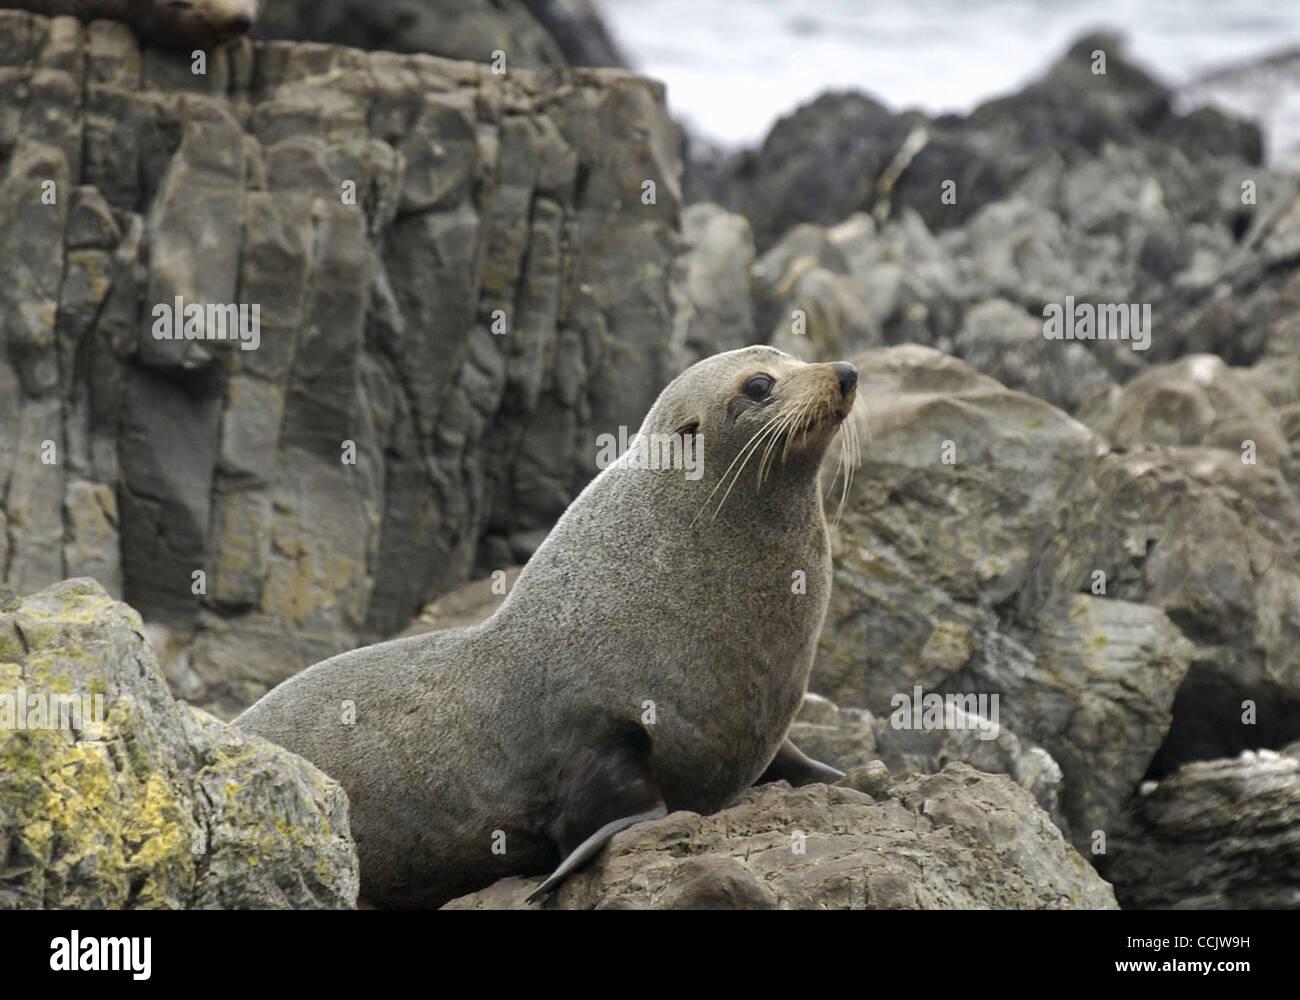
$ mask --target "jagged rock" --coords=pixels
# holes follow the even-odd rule
[[[1087,343],[1050,341],[1044,337],[1044,319],[1004,299],[994,298],[967,309],[954,343],[954,353],[977,370],[996,379],[1008,388],[1041,398],[1072,415],[1096,400],[1108,400],[1114,383]]]
[[[1068,826],[1060,810],[1062,773],[1056,762],[1040,747],[1023,744],[1010,729],[1000,724],[990,728],[989,722],[953,704],[945,705],[939,728],[914,728],[910,709],[900,716],[897,709],[885,717],[875,719],[867,709],[841,708],[822,696],[808,693],[790,729],[789,738],[808,755],[850,773],[880,760],[894,774],[934,774],[955,760],[965,762],[988,774],[1005,774],[1027,789],[1060,829]]]
[[[487,65],[298,43],[241,44],[209,54],[206,77],[191,74],[188,59],[140,47],[125,25],[0,12],[0,304],[6,348],[0,358],[0,563],[4,586],[28,593],[78,571],[91,573],[190,648],[188,698],[229,715],[304,665],[402,629],[425,603],[470,577],[523,561],[596,469],[597,436],[635,425],[678,365],[670,280],[681,259],[678,138],[660,85],[617,70],[492,71]],[[183,302],[258,304],[262,323],[255,351],[233,341],[155,340],[153,308]],[[55,205],[41,204],[45,180],[58,191]],[[644,181],[655,183],[654,203],[643,203]]]
[[[335,908],[355,906],[360,869],[349,831],[347,800],[341,787],[303,759],[173,699],[144,636],[137,612],[113,600],[93,579],[69,580],[36,594],[0,604],[0,858],[0,908]],[[61,719],[54,716],[59,698],[67,707]]]
[[[1116,893],[1125,907],[1207,909],[1297,908],[1300,904],[1300,744],[1294,744],[1280,754],[1270,750],[1245,751],[1237,758],[1191,762],[1135,796],[1125,824],[1098,860],[1114,880]]]
[[[1060,807],[1077,839],[1112,820],[1167,738],[1172,705],[1195,651],[1164,611],[1113,584],[1104,598],[1089,593],[1092,569],[1107,566],[1071,529],[1106,494],[1093,481],[1107,446],[1095,433],[1041,401],[1009,391],[956,360],[924,347],[902,346],[859,354],[859,400],[853,416],[862,431],[862,461],[834,537],[835,583],[810,686],[843,706],[868,708],[878,719],[890,715],[893,696],[921,687],[925,693],[1000,695],[1001,723],[1050,754],[1064,773]]]
[[[765,251],[794,224],[802,222],[830,225],[871,204],[877,176],[885,169],[908,133],[908,126],[878,101],[857,92],[828,92],[775,123],[747,170],[743,211],[750,220],[759,251]]]
[[[261,38],[329,43],[365,49],[407,53],[427,53],[445,58],[489,63],[498,51],[505,53],[505,68],[538,68],[565,65],[566,58],[561,46],[530,12],[530,4],[514,0],[285,0],[264,4],[254,33]]]
[[[674,271],[672,292],[675,309],[671,339],[672,355],[680,371],[706,356],[755,343],[755,326],[752,313],[750,268],[753,264],[754,250],[748,222],[743,217],[728,212],[716,205],[703,203],[689,206],[682,215],[682,236],[684,248]]]
[[[908,212],[880,227],[867,214],[857,213],[834,226],[796,225],[753,266],[757,326],[772,344],[808,360],[838,360],[865,347],[906,341],[927,344],[943,343],[956,327],[957,309],[948,291],[956,285],[956,265],[915,213]]]
[[[1023,603],[1037,601],[1051,593],[1078,589],[1104,572],[1106,597],[1094,599],[1108,606],[1117,599],[1159,609],[1194,644],[1190,666],[1177,691],[1171,727],[1150,768],[1155,777],[1189,761],[1227,756],[1249,748],[1282,746],[1300,732],[1300,498],[1274,467],[1243,464],[1240,452],[1194,447],[1144,449],[1101,457],[1071,506],[1066,524],[1043,551],[1033,580],[1020,597]],[[1260,708],[1256,725],[1242,725],[1243,702],[1251,700]]]
[[[1134,447],[1142,445],[1208,445],[1246,455],[1246,441],[1254,442],[1253,459],[1275,466],[1290,450],[1279,416],[1265,396],[1252,386],[1248,378],[1227,366],[1218,356],[1197,354],[1166,365],[1155,366],[1124,386],[1106,406],[1084,417],[1118,447]]]
[[[709,817],[681,811],[619,833],[589,865],[572,876],[544,906],[559,909],[937,909],[962,908],[1115,909],[1112,890],[1065,840],[1026,791],[1004,776],[987,775],[959,762],[934,775],[883,776],[875,768],[852,774],[838,786],[812,785],[794,789],[781,782],[746,791],[733,806]],[[523,900],[541,880],[511,878],[447,904],[448,909],[527,908]],[[855,781],[873,789],[870,794],[851,787]]]
[[[592,0],[522,0],[527,9],[554,39],[565,59],[570,65],[597,67],[628,67],[627,60]]]
[[[759,149],[742,156],[706,158],[693,171],[691,190],[750,216],[759,250],[765,251],[796,223],[832,224],[861,209],[885,217],[907,207],[920,215],[931,230],[964,225],[987,205],[1042,186],[1046,176],[1058,179],[1078,165],[1107,158],[1124,146],[1154,173],[1178,175],[1184,161],[1192,161],[1221,179],[1237,165],[1258,165],[1261,157],[1261,134],[1255,125],[1206,108],[1182,118],[1171,109],[1171,90],[1125,58],[1121,41],[1115,36],[1094,33],[1077,39],[1040,80],[1013,94],[981,103],[969,116],[943,115],[931,118],[912,111],[895,114],[867,95],[853,92],[827,92],[776,122]],[[1136,187],[1111,181],[1092,205],[1077,199],[1075,204],[1104,214],[1115,201],[1150,189],[1138,175]],[[1098,51],[1105,54],[1105,73],[1096,72]]]

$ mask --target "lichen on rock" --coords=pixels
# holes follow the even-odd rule
[[[0,606],[0,858],[0,908],[334,908],[355,906],[359,874],[349,830],[346,797],[339,785],[301,758],[172,699],[134,609],[111,599],[97,582],[77,578]],[[61,700],[75,699],[82,712],[61,719],[53,709]]]

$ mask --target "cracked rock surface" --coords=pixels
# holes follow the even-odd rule
[[[123,909],[242,908],[345,908],[355,906],[360,870],[349,830],[347,800],[342,788],[304,759],[172,699],[135,611],[111,599],[94,580],[70,580],[23,599],[0,604],[0,908]],[[54,698],[89,699],[88,711],[65,717],[80,724],[49,726]]]

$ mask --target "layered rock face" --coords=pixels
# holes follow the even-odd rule
[[[678,139],[657,84],[615,71],[495,72],[487,65],[301,44],[242,45],[210,54],[202,76],[188,60],[141,48],[124,25],[0,11],[0,89],[10,96],[0,117],[0,314],[5,318],[0,367],[0,562],[5,587],[25,594],[65,577],[89,573],[191,649],[169,677],[183,696],[231,713],[305,664],[402,628],[426,601],[471,575],[524,560],[595,468],[595,435],[634,426],[678,364],[669,282],[681,255]],[[157,340],[155,309],[180,303],[258,306],[258,341]]]
[[[341,787],[303,759],[173,699],[134,610],[108,596],[94,580],[66,581],[27,598],[0,603],[0,845],[5,864],[0,871],[0,908],[349,908],[356,903],[360,872],[348,825],[347,799]]]

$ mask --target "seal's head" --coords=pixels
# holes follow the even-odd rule
[[[759,487],[779,466],[783,479],[816,482],[816,472],[829,443],[842,426],[851,435],[854,425],[845,421],[855,400],[858,370],[848,362],[808,363],[774,348],[760,345],[727,352],[701,360],[681,374],[661,395],[642,426],[641,434],[700,436],[707,470],[703,477],[714,517],[746,469],[756,470]],[[841,453],[849,461],[857,449],[845,447]]]
[[[180,49],[216,47],[248,33],[256,22],[259,11],[259,0],[146,0],[148,8],[146,20],[147,34],[157,43]]]

